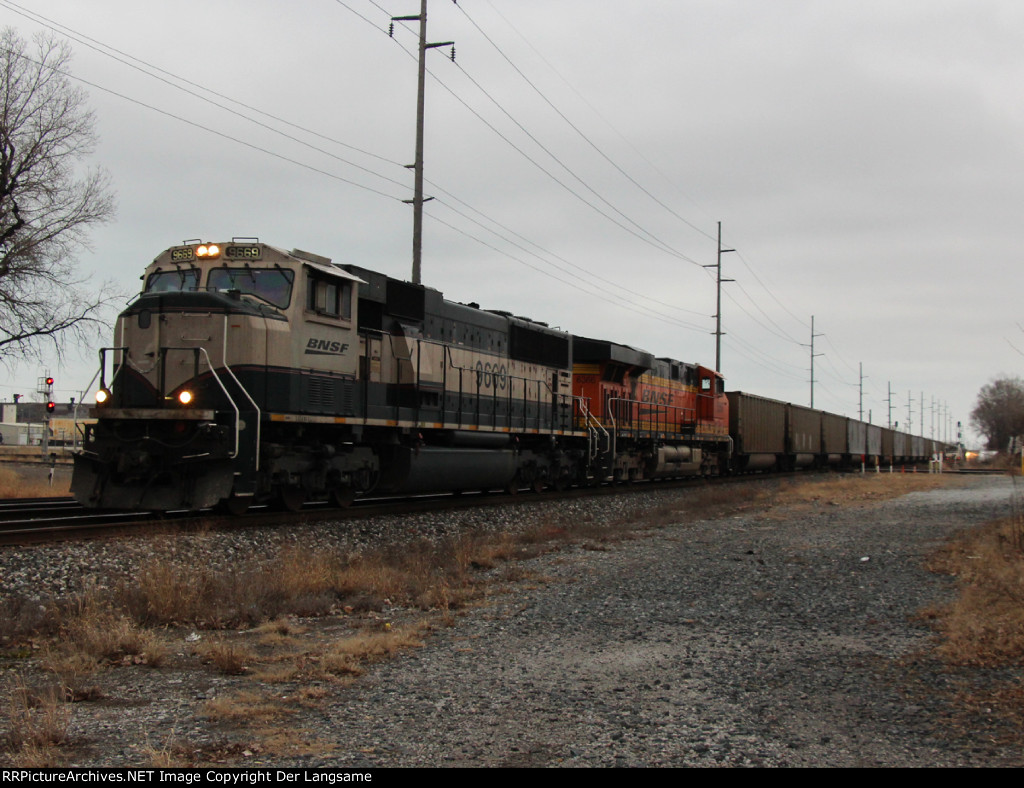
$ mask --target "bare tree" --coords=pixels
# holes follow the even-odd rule
[[[116,295],[108,284],[96,292],[76,270],[76,253],[88,246],[88,230],[113,217],[114,201],[107,177],[100,169],[84,170],[81,162],[92,152],[95,142],[94,117],[86,105],[86,92],[72,84],[67,69],[71,54],[68,44],[46,33],[35,36],[32,47],[11,27],[0,32],[0,254],[0,360],[37,354],[48,345],[60,355],[69,340],[81,340],[105,327],[104,314]]]
[[[1024,435],[1024,382],[1019,378],[1001,378],[983,386],[978,396],[977,404],[971,414],[971,420],[980,433],[986,437],[988,449],[1006,450],[1011,438]]]

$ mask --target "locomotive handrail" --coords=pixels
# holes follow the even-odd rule
[[[688,414],[693,414],[690,419],[680,419],[679,424],[688,423],[697,424],[697,409],[670,405],[658,405],[633,399],[612,397],[607,400],[607,411],[613,422],[613,428],[618,428],[612,403],[626,403],[632,405],[651,407],[656,414],[665,416],[664,420],[656,419],[651,419],[649,423],[655,428],[648,427],[646,431],[657,432],[668,432],[669,423],[668,416],[669,412],[674,411],[681,413],[684,417]],[[644,431],[642,418],[634,419],[630,412],[628,421],[633,429]]]
[[[122,361],[113,374],[111,381],[112,386],[118,375],[120,370],[124,365],[126,357],[127,346],[114,346],[112,347],[99,349],[100,363],[99,377],[100,379],[100,388],[108,388],[105,381],[105,361],[106,351],[120,351],[122,354]]]
[[[520,421],[523,430],[529,427],[528,404],[535,404],[537,408],[533,421],[535,429],[543,429],[542,414],[542,392],[545,388],[551,396],[556,396],[561,404],[571,403],[573,395],[557,394],[546,379],[534,379],[523,376],[505,374],[508,385],[508,393],[505,398],[507,405],[506,418],[510,429],[515,425],[511,408],[515,382],[522,382],[523,386],[522,402],[523,410]],[[434,342],[445,349],[445,373],[449,368],[459,373],[459,407],[457,415],[459,425],[462,425],[462,409],[464,372],[477,377],[476,388],[476,420],[479,424],[481,382],[485,373],[472,367],[464,367],[455,363],[451,353],[451,346]],[[497,402],[498,393],[495,385],[490,387],[490,397],[493,403]],[[493,427],[497,426],[498,411],[492,406],[491,422]],[[551,429],[555,429],[558,416],[553,411]],[[536,397],[530,397],[531,384],[536,384]]]
[[[234,452],[228,456],[232,459],[237,457],[239,453],[239,438],[240,410],[236,404],[214,368],[212,362],[208,353],[204,347],[192,348],[171,348],[167,347],[160,350],[192,350],[197,353],[201,353],[205,357],[212,376],[221,388],[235,412],[234,447]]]
[[[214,368],[208,352],[204,347],[188,347],[166,346],[159,349],[160,355],[166,358],[167,351],[191,351],[198,359],[199,353],[204,356],[213,378],[220,387],[235,413],[235,439],[234,452],[229,455],[230,460],[236,458],[239,453],[239,440],[240,410],[221,379]]]
[[[586,426],[588,435],[588,455],[590,459],[594,459],[597,455],[597,451],[593,437],[599,429],[605,437],[610,447],[612,441],[608,432],[600,422],[590,411],[587,405],[589,398],[585,398],[581,396],[573,396],[573,400],[577,402],[580,411],[584,418],[584,422]]]
[[[452,345],[422,337],[403,337],[410,342],[405,353],[396,352],[400,346],[391,332],[364,328],[359,332],[367,338],[365,368],[369,370],[370,338],[372,334],[380,338],[387,337],[387,349],[401,372],[402,362],[408,363],[413,379],[411,383],[416,399],[412,406],[416,422],[421,420],[423,407],[419,397],[423,386],[422,346],[426,344],[442,348],[441,380],[432,382],[441,386],[440,402],[437,407],[440,419],[444,424],[448,412],[449,370],[458,373],[458,404],[451,416],[460,428],[469,416],[474,424],[481,424],[485,399],[490,401],[490,427],[497,429],[502,419],[510,429],[519,428],[553,429],[571,427],[571,413],[567,420],[559,415],[559,409],[571,405],[574,398],[572,394],[558,394],[547,379],[539,379],[505,373],[506,393],[502,394],[495,382],[485,387],[486,374],[494,375],[492,381],[498,380],[495,372],[486,373],[479,369],[463,366],[455,362]],[[551,411],[550,424],[544,424],[544,391],[551,396]],[[465,397],[469,391],[475,392],[473,414],[466,414]],[[396,398],[394,406],[396,418],[401,418],[402,399]],[[522,413],[517,417],[514,413],[513,403],[522,402]],[[467,373],[476,377],[475,385],[467,386],[465,377]],[[514,392],[518,384],[523,385],[521,398]],[[497,405],[504,402],[506,412],[502,416]],[[364,394],[369,380],[368,373],[364,380]],[[535,407],[535,414],[530,414],[531,406]],[[416,355],[416,363],[412,364],[414,351]]]
[[[256,413],[255,460],[255,470],[259,472],[260,466],[261,424],[261,410],[253,398],[239,380],[229,365],[227,357],[228,341],[228,318],[225,314],[224,327],[224,333],[222,349],[222,357],[223,365],[236,384],[252,405]],[[239,416],[239,410],[236,406],[236,456],[238,448]],[[207,356],[208,364],[210,358]],[[211,364],[211,373],[213,369]]]

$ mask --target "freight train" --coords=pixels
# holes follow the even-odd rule
[[[86,425],[83,447],[74,457],[73,494],[84,506],[158,511],[220,507],[237,514],[260,502],[295,510],[308,500],[326,500],[345,506],[358,495],[440,491],[543,488],[796,467],[923,460],[939,449],[933,442],[837,416],[725,389],[723,377],[712,368],[653,355],[615,342],[575,336],[529,318],[446,300],[439,291],[296,249],[289,252],[249,237],[222,243],[187,242],[164,251],[145,269],[143,290],[117,318],[113,346],[101,349],[95,423]]]

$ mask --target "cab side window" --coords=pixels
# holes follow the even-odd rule
[[[351,318],[351,307],[352,285],[351,281],[324,276],[320,276],[311,273],[308,278],[307,289],[307,309],[321,315],[349,319]]]

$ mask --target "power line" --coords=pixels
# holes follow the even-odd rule
[[[0,7],[5,7],[18,13],[99,53],[182,92],[289,140],[393,184],[403,186],[404,184],[309,143],[224,105],[171,80],[175,80],[261,115],[276,122],[400,168],[404,165],[307,128],[232,98],[128,54],[52,20],[21,8],[8,0],[0,0]]]
[[[155,106],[139,100],[70,73],[54,69],[54,71],[64,77],[81,83],[121,99],[174,119],[227,140],[286,162],[389,199],[401,201],[400,197],[393,196],[374,188],[343,177],[260,146],[243,140]],[[43,64],[29,57],[11,50],[1,49],[8,54],[14,54],[42,68]]]
[[[560,118],[603,159],[645,195],[673,216],[688,226],[706,236],[704,231],[680,215],[648,190],[605,153],[601,148],[560,110],[525,74],[484,31],[470,15],[463,6],[457,6],[461,12],[486,41],[490,44],[513,69]]]
[[[561,282],[590,296],[594,297],[618,307],[655,320],[702,333],[706,330],[702,327],[686,323],[646,308],[638,310],[631,302],[620,300],[615,300],[604,294],[587,289],[578,279],[565,279],[526,261],[485,241],[442,219],[431,213],[431,218],[435,221],[514,261],[534,270],[543,275]]]
[[[388,182],[405,188],[405,184],[347,160],[232,109],[171,81],[173,79],[285,125],[398,167],[404,166],[397,162],[361,149],[252,106],[154,65],[53,20],[22,8],[9,0],[0,0],[0,5],[21,14],[54,31],[68,36],[77,42],[99,53],[169,86],[310,149],[381,178]],[[171,116],[207,131],[332,177],[336,177],[323,170],[296,161],[222,133],[169,112],[79,78],[82,82],[143,106]],[[662,302],[626,288],[621,288],[631,294],[679,311],[699,313]],[[341,5],[354,13],[369,24],[374,24],[344,3],[336,0]],[[562,261],[582,271],[587,271],[582,267],[564,260]],[[621,287],[607,279],[596,277],[607,283]]]

